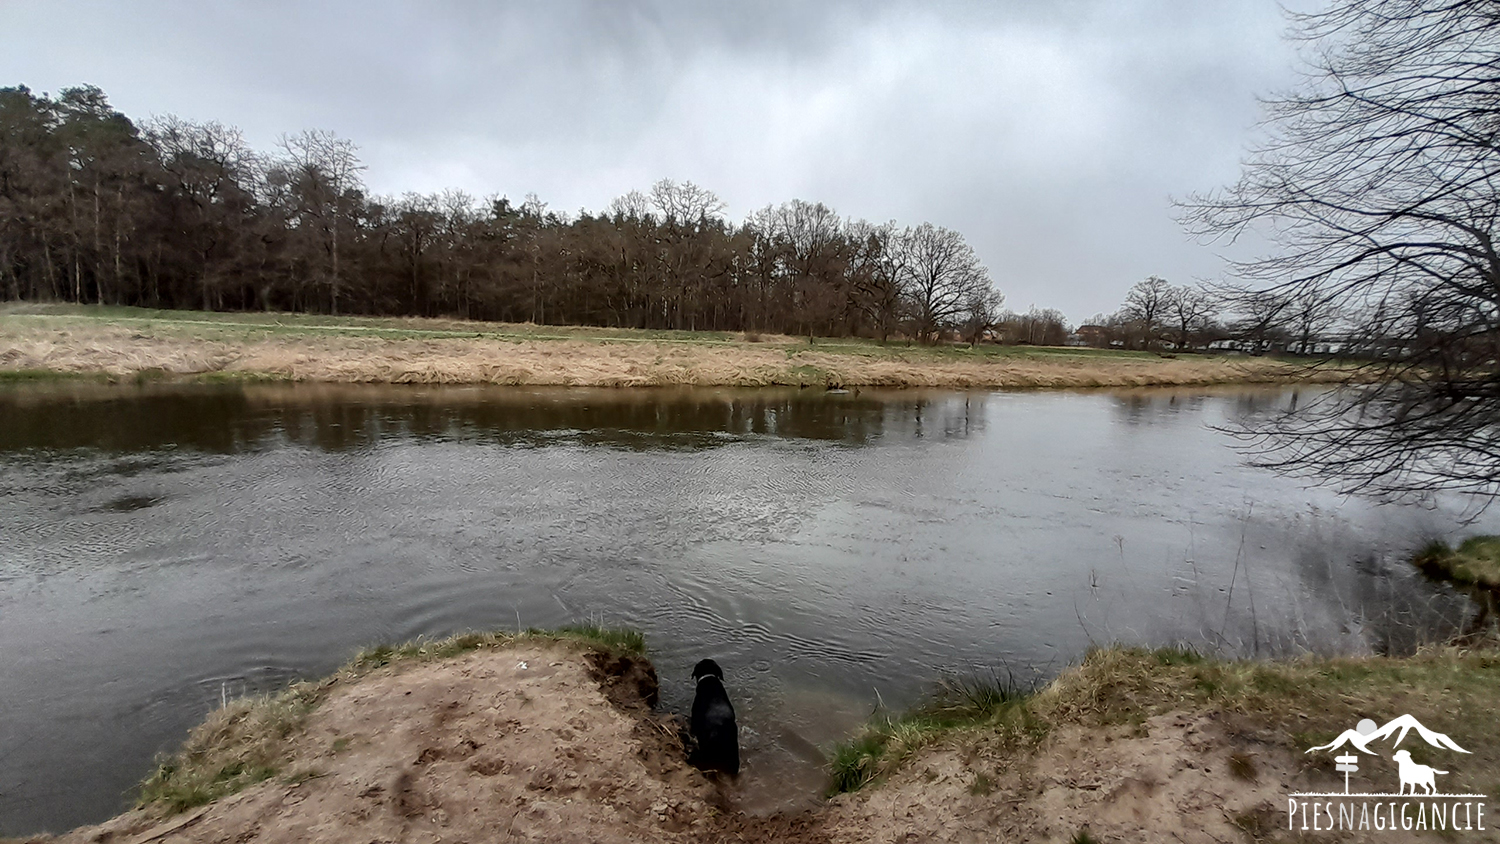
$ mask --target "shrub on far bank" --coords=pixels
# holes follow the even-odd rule
[[[1413,564],[1431,576],[1463,585],[1477,586],[1493,590],[1500,590],[1500,536],[1490,536],[1480,535],[1465,540],[1455,550],[1442,541],[1434,541],[1418,552],[1412,559]]]

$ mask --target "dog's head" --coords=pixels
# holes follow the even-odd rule
[[[719,665],[712,659],[704,659],[699,661],[693,670],[692,675],[695,681],[700,680],[706,676],[711,676],[716,677],[722,680],[724,676],[723,672]]]
[[[1410,761],[1411,757],[1409,752],[1405,750],[1400,750],[1394,754],[1393,758],[1395,761],[1402,762]]]

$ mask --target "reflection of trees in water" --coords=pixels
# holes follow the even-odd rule
[[[1171,392],[1142,391],[1116,393],[1112,395],[1115,416],[1119,421],[1132,425],[1149,424],[1166,420],[1185,413],[1200,413],[1213,397],[1200,393],[1195,394]]]
[[[1207,392],[1202,389],[1191,392],[1155,388],[1147,390],[1112,392],[1111,396],[1116,419],[1132,426],[1166,421],[1184,414],[1200,413],[1214,403],[1221,403],[1227,416],[1234,425],[1249,423],[1272,412],[1283,412],[1297,409],[1314,396],[1328,392],[1328,388],[1295,387],[1252,389],[1230,392],[1222,390]]]
[[[1358,515],[1367,502],[1355,500],[1345,515],[1328,518],[1317,509],[1278,519],[1244,515],[1242,557],[1233,595],[1215,594],[1223,584],[1203,584],[1189,562],[1179,577],[1199,600],[1194,612],[1203,643],[1237,655],[1293,654],[1308,651],[1370,650],[1377,653],[1406,654],[1423,645],[1444,641],[1460,631],[1477,608],[1462,593],[1422,581],[1407,562],[1408,544],[1433,533],[1433,526],[1458,518],[1457,511],[1428,500],[1429,510],[1393,509]],[[1334,387],[1314,386],[1184,395],[1174,391],[1157,390],[1111,394],[1115,421],[1134,427],[1168,422],[1174,417],[1206,411],[1204,422],[1229,433],[1243,431],[1263,417],[1296,409],[1330,394]],[[1275,572],[1287,571],[1297,579],[1292,584],[1263,581],[1270,581]],[[1282,549],[1286,560],[1264,560],[1267,549]]]
[[[1285,391],[1246,393],[1236,396],[1232,409],[1232,418],[1237,422],[1248,422],[1274,411],[1287,411],[1294,410],[1306,402],[1308,391],[1299,389],[1290,389]]]
[[[1469,625],[1478,609],[1463,593],[1422,578],[1406,560],[1413,537],[1432,535],[1434,526],[1450,522],[1440,510],[1338,508],[1331,510],[1312,505],[1300,511],[1247,505],[1240,513],[1202,525],[1204,532],[1170,556],[1165,571],[1142,592],[1119,576],[1102,578],[1091,568],[1089,589],[1076,605],[1080,626],[1092,641],[1179,642],[1228,657],[1290,657],[1309,652],[1406,655],[1421,647],[1446,642]],[[1132,557],[1137,575],[1145,574],[1140,556]]]
[[[385,438],[425,438],[513,444],[543,444],[562,440],[640,449],[712,447],[733,438],[757,435],[861,444],[884,438],[965,438],[981,430],[986,399],[959,394],[852,393],[832,394],[807,390],[644,390],[395,389],[386,387],[174,388],[125,391],[91,396],[85,402],[63,393],[51,402],[31,394],[23,404],[13,395],[0,395],[0,416],[14,421],[0,427],[0,450],[92,448],[123,452],[153,450],[168,446],[223,453],[252,450],[277,439],[330,452],[365,447]]]
[[[1260,555],[1247,550],[1239,591],[1232,603],[1221,600],[1211,611],[1214,625],[1244,655],[1293,655],[1308,651],[1327,653],[1362,651],[1391,655],[1409,655],[1422,646],[1446,642],[1461,629],[1473,607],[1467,599],[1452,590],[1425,582],[1407,563],[1404,540],[1425,530],[1407,512],[1396,524],[1374,531],[1338,517],[1328,518],[1315,507],[1304,515],[1285,520],[1256,521],[1247,526],[1247,549],[1287,549],[1290,565],[1255,559]],[[1297,579],[1285,586],[1267,582],[1267,575],[1286,570]],[[1393,545],[1388,537],[1401,537]],[[1258,616],[1251,602],[1258,602]]]
[[[61,391],[54,400],[0,392],[0,451],[93,448],[108,452],[150,451],[173,446],[218,453],[231,453],[252,449],[271,432],[267,422],[250,422],[251,409],[243,394],[235,390],[205,389],[194,391],[144,391],[117,387],[112,393],[92,393],[82,397]]]
[[[1472,607],[1466,598],[1450,589],[1425,582],[1406,564],[1404,551],[1387,547],[1352,547],[1344,542],[1323,544],[1315,540],[1295,545],[1294,569],[1308,595],[1323,602],[1331,619],[1347,632],[1358,635],[1372,652],[1385,655],[1409,655],[1422,646],[1446,642],[1459,632]]]

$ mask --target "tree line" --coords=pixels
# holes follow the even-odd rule
[[[1077,329],[1078,341],[1095,347],[1179,351],[1235,350],[1253,354],[1282,353],[1300,355],[1336,353],[1347,358],[1381,353],[1386,337],[1361,332],[1357,312],[1335,300],[1306,289],[1284,289],[1213,284],[1173,285],[1159,276],[1151,276],[1131,287],[1121,307],[1114,314],[1097,314]]]
[[[139,125],[111,107],[103,91],[87,85],[39,96],[23,86],[0,89],[0,297],[154,307],[423,316],[661,329],[720,330],[835,336],[981,339],[1000,322],[1002,298],[975,252],[958,232],[928,223],[910,226],[843,218],[823,204],[796,200],[759,209],[738,225],[724,217],[725,204],[712,192],[692,183],[667,180],[617,198],[603,212],[558,213],[531,194],[518,204],[500,196],[481,201],[460,190],[392,197],[368,194],[356,145],[324,130],[283,136],[270,153],[253,149],[239,130],[223,124],[160,116]]]

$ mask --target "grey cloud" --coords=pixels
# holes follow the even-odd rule
[[[721,193],[734,217],[792,197],[823,201],[846,215],[911,223],[927,220],[962,231],[976,247],[1013,307],[1057,306],[1077,320],[1115,307],[1130,284],[1152,272],[1180,282],[1220,273],[1213,251],[1187,241],[1173,221],[1168,199],[1231,181],[1257,116],[1256,95],[1292,82],[1293,49],[1281,40],[1282,18],[1271,0],[1215,3],[1074,1],[1058,3],[353,3],[56,3],[0,6],[0,82],[51,91],[84,81],[104,87],[117,107],[136,118],[166,112],[238,124],[258,146],[269,147],[280,133],[311,127],[329,128],[360,143],[371,189],[381,193],[461,187],[477,195],[537,193],[558,209],[601,208],[614,196],[664,176],[692,179]]]

